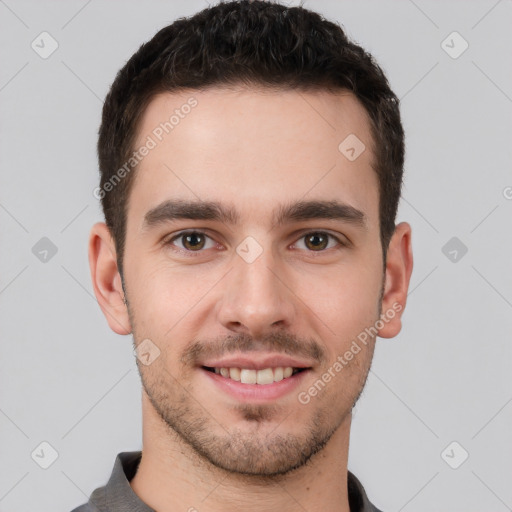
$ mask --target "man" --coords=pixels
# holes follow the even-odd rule
[[[392,338],[399,332],[412,268],[411,229],[406,222],[394,226],[403,173],[404,139],[397,100],[380,68],[364,50],[348,40],[339,26],[306,9],[261,1],[224,2],[164,28],[138,50],[118,74],[105,102],[98,144],[101,183],[95,194],[101,199],[106,221],[92,227],[89,255],[94,292],[112,330],[121,335],[132,333],[143,387],[143,450],[118,454],[109,483],[93,492],[89,502],[74,511],[215,511],[238,510],[376,511],[359,480],[347,470],[351,412],[363,389],[371,364],[376,337]]]

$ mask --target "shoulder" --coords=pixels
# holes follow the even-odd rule
[[[362,484],[354,474],[348,471],[348,494],[350,511],[353,512],[383,512],[373,505],[370,501]]]
[[[108,509],[106,507],[106,487],[102,487],[96,489],[91,495],[88,502],[79,506],[70,512],[108,512]]]

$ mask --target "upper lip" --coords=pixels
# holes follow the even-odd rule
[[[221,359],[217,359],[207,360],[201,363],[201,366],[205,366],[211,368],[239,368],[259,370],[270,368],[281,367],[304,368],[310,368],[312,365],[306,361],[280,354],[253,354],[251,355],[246,355],[232,356]]]

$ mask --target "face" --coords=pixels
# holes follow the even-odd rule
[[[211,89],[213,90],[161,94],[153,99],[142,118],[135,148],[154,143],[138,166],[129,199],[125,251],[123,261],[127,317],[136,345],[151,347],[151,364],[137,363],[148,401],[171,432],[193,449],[200,458],[231,472],[266,476],[284,474],[303,464],[326,445],[336,431],[350,420],[351,410],[364,386],[373,354],[375,335],[369,335],[349,361],[345,356],[359,336],[379,320],[384,290],[382,250],[380,241],[378,180],[372,166],[373,150],[367,113],[351,93],[309,92]],[[172,127],[163,124],[177,112]],[[348,147],[339,145],[350,136]]]

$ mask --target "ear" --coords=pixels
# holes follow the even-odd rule
[[[384,326],[379,331],[377,335],[383,338],[391,338],[397,335],[401,329],[401,317],[405,308],[410,279],[413,267],[413,259],[411,237],[411,228],[408,223],[402,222],[396,226],[395,231],[390,241],[387,255],[385,281],[384,291],[382,301],[382,306],[381,319],[383,320]]]
[[[109,230],[105,223],[96,223],[91,230],[89,240],[89,262],[92,281],[96,298],[111,329],[118,334],[124,335],[130,334],[132,330],[129,319],[128,310],[124,300],[125,298],[120,275],[118,270],[115,245]]]

